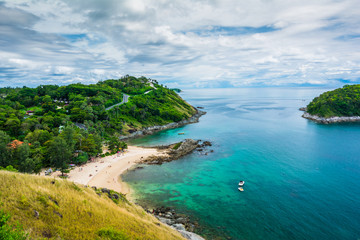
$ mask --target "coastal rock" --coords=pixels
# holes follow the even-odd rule
[[[165,162],[169,162],[180,158],[191,153],[196,150],[196,151],[201,152],[201,155],[207,155],[212,152],[213,152],[213,150],[209,151],[205,151],[207,147],[212,146],[212,142],[206,141],[202,142],[201,140],[186,139],[183,141],[178,143],[165,146],[157,146],[156,148],[163,150],[166,150],[164,155],[152,155],[145,159],[143,159],[141,163],[150,164],[156,164],[160,165]]]
[[[196,109],[196,113],[191,117],[187,119],[177,122],[170,123],[165,125],[161,125],[153,126],[141,129],[142,130],[135,131],[125,136],[121,136],[120,135],[119,140],[123,140],[122,141],[140,137],[147,135],[150,135],[156,132],[168,129],[176,128],[189,124],[193,123],[197,123],[202,115],[207,114],[205,113],[207,112]]]
[[[185,218],[179,218],[175,220],[176,223],[185,224],[188,222]]]
[[[160,217],[156,217],[160,220],[159,221],[165,224],[170,225],[174,224],[174,221],[171,220],[166,218]]]
[[[352,122],[360,122],[360,116],[342,117],[334,117],[326,118],[315,115],[312,115],[306,112],[301,116],[304,118],[314,121],[318,123],[327,124],[335,123]]]
[[[173,224],[172,227],[173,227],[177,230],[179,231],[179,230],[183,231],[187,231],[185,230],[185,226],[182,224]]]
[[[169,153],[170,154],[172,159],[177,159],[190,153],[200,146],[197,144],[200,142],[192,139],[185,139],[177,149],[171,149]]]
[[[205,239],[198,235],[192,232],[190,232],[182,230],[178,230],[176,231],[180,232],[183,237],[190,240],[205,240]]]
[[[302,107],[298,109],[301,111],[307,111],[307,108],[306,107]]]

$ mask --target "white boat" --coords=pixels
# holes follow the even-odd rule
[[[241,187],[245,184],[245,181],[240,181],[238,185]]]
[[[238,190],[242,192],[243,191],[245,190],[241,187],[239,187]]]

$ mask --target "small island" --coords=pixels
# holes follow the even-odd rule
[[[319,123],[327,124],[331,123],[350,122],[360,122],[360,84],[356,85],[346,85],[342,88],[335,89],[335,90],[326,92],[315,98],[308,104],[306,108],[299,108],[305,112],[302,117],[312,120]]]

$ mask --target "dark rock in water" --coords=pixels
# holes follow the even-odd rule
[[[302,107],[298,109],[301,111],[307,111],[307,108],[306,107]]]
[[[187,220],[186,219],[181,217],[182,218],[178,218],[174,221],[177,223],[179,223],[183,224],[187,223]]]
[[[60,217],[61,218],[63,218],[63,215],[60,213],[54,210],[53,213],[54,213]]]
[[[205,146],[212,146],[212,143],[209,141],[204,141],[202,145]]]
[[[186,224],[186,229],[191,232],[193,232],[195,229],[195,225],[190,223],[187,225]]]
[[[212,146],[211,142],[207,141],[203,142],[201,140],[185,139],[185,140],[179,143],[173,144],[166,146],[161,146],[157,148],[161,149],[165,149],[166,150],[164,155],[157,156],[153,155],[143,160],[142,159],[142,163],[149,164],[156,164],[160,165],[165,162],[169,162],[180,158],[191,153],[195,150],[201,152],[205,152],[205,148],[209,146]],[[202,155],[206,155],[209,153],[207,152]]]
[[[34,217],[39,218],[39,212],[35,210],[34,211]]]

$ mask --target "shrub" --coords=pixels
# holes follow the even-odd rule
[[[130,238],[122,231],[117,230],[112,227],[107,227],[109,228],[101,228],[98,232],[98,236],[102,238],[100,239],[113,240],[129,240]]]
[[[20,225],[9,225],[8,222],[9,218],[10,220],[10,215],[7,214],[0,210],[0,239],[3,240],[24,240],[28,239],[28,235],[25,233]]]
[[[176,150],[181,146],[182,142],[180,142],[176,144],[175,145],[173,148],[175,150]]]
[[[18,172],[17,168],[16,170],[12,165],[7,166],[6,168],[4,168],[0,166],[0,170],[4,170],[12,172]]]

